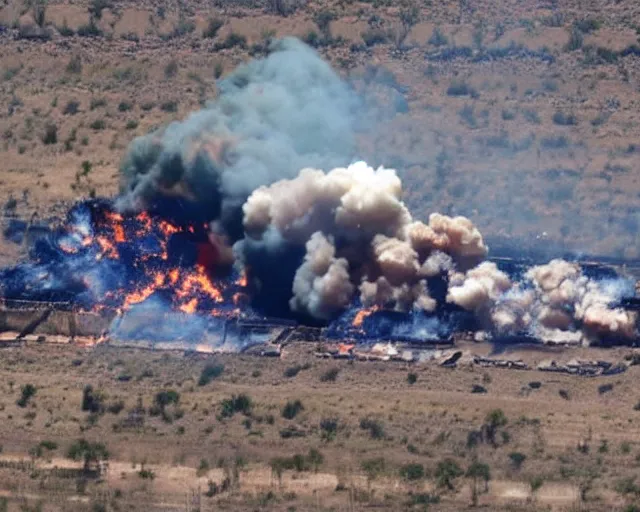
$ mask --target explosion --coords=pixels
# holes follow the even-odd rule
[[[403,201],[402,181],[395,170],[354,160],[355,94],[312,49],[292,38],[274,42],[270,55],[243,65],[219,84],[219,97],[201,111],[133,141],[121,165],[121,192],[115,201],[86,201],[70,210],[65,226],[34,246],[29,262],[0,271],[2,297],[70,302],[77,308],[93,310],[116,309],[121,315],[113,331],[152,335],[166,326],[163,337],[172,337],[185,316],[191,319],[184,331],[203,328],[203,317],[217,326],[219,318],[278,316],[318,325],[343,326],[357,333],[365,333],[380,315],[387,315],[390,335],[436,336],[472,325],[497,335],[526,332],[545,340],[592,342],[613,337],[628,340],[636,338],[636,314],[614,306],[624,294],[631,294],[623,280],[599,281],[585,276],[579,264],[558,260],[532,267],[519,276],[511,275],[487,259],[489,251],[481,233],[469,218],[432,213],[426,222],[415,219]],[[138,309],[164,318],[140,330],[135,322],[125,325]]]

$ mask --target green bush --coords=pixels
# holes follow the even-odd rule
[[[207,26],[203,32],[202,36],[205,38],[215,38],[220,28],[224,25],[224,21],[218,18],[210,18]]]
[[[283,408],[282,413],[282,417],[289,420],[293,419],[300,411],[304,410],[304,406],[300,400],[296,400],[294,401],[288,401]]]
[[[205,366],[202,371],[198,381],[198,386],[204,386],[208,384],[213,380],[221,376],[224,370],[224,365],[220,364],[212,364],[210,363]]]
[[[228,418],[239,412],[246,415],[250,415],[253,405],[251,399],[245,394],[241,394],[239,395],[233,395],[232,398],[223,400],[221,404],[221,411],[220,416],[223,418]]]
[[[320,381],[323,382],[335,382],[339,373],[339,368],[332,368],[326,372],[320,377]]]
[[[57,143],[57,126],[52,123],[48,123],[45,128],[45,132],[43,135],[42,140],[45,145],[51,145]]]
[[[419,463],[408,463],[410,464],[403,465],[400,469],[400,476],[405,479],[411,481],[422,480],[425,476],[425,470],[423,465]]]

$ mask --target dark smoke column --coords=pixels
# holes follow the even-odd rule
[[[123,210],[164,210],[163,206],[171,204],[171,214],[181,213],[190,220],[218,221],[215,228],[229,237],[231,244],[242,237],[242,205],[254,189],[287,178],[292,178],[304,167],[328,168],[349,163],[354,150],[353,115],[357,102],[350,89],[315,51],[293,37],[273,42],[268,56],[243,64],[218,84],[219,96],[202,110],[192,113],[183,121],[171,123],[155,132],[135,139],[131,144],[121,166],[121,196],[117,204]]]

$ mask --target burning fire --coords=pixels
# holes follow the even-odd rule
[[[354,328],[361,329],[365,318],[366,318],[375,312],[379,310],[379,306],[375,306],[358,310],[352,322],[352,325]]]

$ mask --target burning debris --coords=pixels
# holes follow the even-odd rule
[[[74,206],[63,225],[33,242],[29,261],[0,271],[0,293],[6,299],[26,299],[69,304],[74,311],[116,312],[108,331],[113,338],[164,342],[203,339],[214,346],[233,345],[240,349],[262,337],[254,332],[230,337],[228,319],[260,320],[275,316],[314,326],[326,326],[325,336],[334,339],[450,343],[452,331],[481,329],[498,336],[531,335],[544,341],[601,342],[630,342],[636,338],[637,313],[615,305],[634,291],[624,280],[592,278],[577,264],[558,259],[517,272],[487,260],[489,250],[479,230],[468,218],[431,213],[427,223],[414,218],[403,201],[402,183],[395,170],[354,161],[355,94],[313,50],[293,38],[275,42],[268,56],[245,64],[220,83],[218,99],[186,119],[134,140],[122,163],[121,193],[115,201],[92,200]]]

